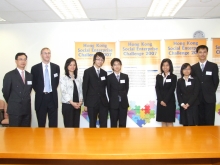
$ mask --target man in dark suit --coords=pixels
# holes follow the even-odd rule
[[[119,121],[119,127],[126,127],[127,112],[129,105],[127,96],[129,88],[129,80],[128,75],[120,72],[121,70],[122,63],[120,59],[116,58],[113,58],[111,61],[111,65],[113,72],[113,73],[108,76],[107,81],[107,87],[109,99],[110,109],[111,128],[112,127],[118,127],[118,124],[117,124]]]
[[[218,74],[219,70],[217,64],[207,61],[208,49],[209,48],[205,45],[199,45],[196,50],[199,60],[199,62],[193,65],[192,68],[194,75],[198,78],[201,83],[200,87],[199,102],[200,100],[199,109],[199,125],[214,125],[215,115],[216,98],[216,94],[215,93],[218,87],[219,81],[219,76]]]
[[[27,62],[27,55],[24,53],[17,53],[15,57],[15,61],[17,65],[17,68],[7,73],[6,74],[3,80],[3,87],[2,89],[3,95],[5,99],[8,104],[7,112],[9,115],[9,126],[12,127],[30,127],[31,121],[31,99],[30,95],[32,88],[32,76],[29,72],[25,71],[25,67]]]
[[[45,127],[47,114],[48,114],[49,123],[49,127],[57,127],[58,121],[58,100],[57,89],[59,82],[60,72],[60,68],[59,66],[55,64],[50,62],[51,54],[51,52],[49,48],[43,48],[41,51],[42,63],[37,64],[32,67],[31,72],[33,76],[33,88],[35,92],[35,108],[39,127]]]
[[[101,127],[107,127],[108,106],[108,102],[106,94],[107,78],[107,72],[102,69],[101,68],[105,60],[105,56],[102,52],[98,52],[94,55],[93,60],[93,66],[89,68],[84,71],[83,82],[83,89],[84,107],[84,111],[88,111],[89,121],[89,125],[92,129],[92,127],[96,127],[97,117],[99,117],[100,128]]]

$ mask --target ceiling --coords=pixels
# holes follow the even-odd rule
[[[0,24],[11,23],[20,23],[43,22],[56,22],[77,21],[81,21],[88,20],[92,21],[97,20],[135,20],[158,19],[163,19],[161,18],[148,18],[147,15],[152,2],[152,0],[79,0],[88,18],[86,19],[78,19],[64,20],[59,17],[43,0],[0,0],[0,17],[7,21],[0,22]],[[220,18],[220,0],[212,0],[209,2],[201,2],[201,0],[188,0],[172,19],[205,19]]]

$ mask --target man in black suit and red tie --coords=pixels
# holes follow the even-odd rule
[[[199,45],[196,50],[199,60],[200,61],[192,66],[193,73],[199,80],[201,84],[200,87],[199,102],[200,100],[199,109],[199,125],[214,125],[215,117],[216,96],[216,91],[218,87],[219,81],[219,76],[218,74],[219,70],[217,64],[207,61],[208,49],[209,48],[205,45]]]
[[[129,108],[127,93],[128,95],[129,85],[129,79],[127,74],[121,73],[121,68],[122,64],[121,60],[117,58],[113,58],[111,61],[111,65],[113,72],[113,73],[108,76],[107,81],[107,85],[109,100],[110,107],[110,111],[111,127],[126,127],[127,114],[128,106]],[[119,125],[118,123],[119,121]]]
[[[39,127],[45,127],[47,114],[48,115],[49,121],[49,127],[57,127],[58,123],[58,102],[57,89],[59,82],[60,72],[60,68],[59,66],[55,64],[50,62],[51,54],[51,52],[49,48],[44,48],[41,50],[41,54],[42,62],[33,66],[31,70],[31,72],[33,76],[33,88],[35,92],[35,108]]]
[[[97,117],[99,118],[100,127],[107,127],[108,107],[108,102],[106,94],[107,78],[107,72],[102,69],[101,68],[105,60],[105,56],[102,52],[98,52],[94,55],[93,60],[93,66],[89,68],[84,71],[83,82],[83,91],[84,107],[84,111],[88,111],[89,120],[89,124],[90,128],[94,128],[96,127]]]
[[[17,66],[17,68],[7,73],[6,74],[3,80],[3,86],[2,90],[5,100],[8,104],[7,112],[9,115],[9,126],[12,127],[30,127],[31,121],[31,99],[30,95],[32,88],[32,76],[29,72],[25,71],[25,67],[27,62],[27,55],[24,53],[17,53],[15,57],[15,61]]]

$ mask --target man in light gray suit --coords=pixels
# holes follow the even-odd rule
[[[32,76],[29,72],[25,71],[25,67],[27,62],[27,55],[24,53],[17,53],[15,57],[15,61],[17,66],[17,68],[7,73],[6,74],[3,80],[3,86],[2,90],[5,100],[8,104],[7,112],[9,115],[9,126],[12,127],[30,127],[31,119],[31,100],[30,95],[32,88]]]

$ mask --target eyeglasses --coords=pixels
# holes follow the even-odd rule
[[[17,59],[17,61],[27,61],[27,59]]]

